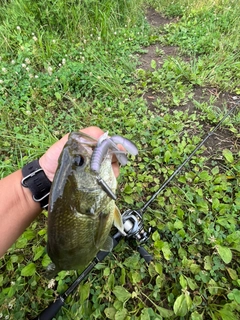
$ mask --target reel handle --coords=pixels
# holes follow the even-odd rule
[[[146,263],[150,263],[153,259],[153,257],[146,251],[144,247],[140,246],[139,247],[138,245],[137,250],[142,258],[144,259]]]

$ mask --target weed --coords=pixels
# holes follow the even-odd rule
[[[216,97],[199,101],[194,95],[195,87],[213,85],[219,90],[229,90],[236,95],[239,91],[239,27],[238,20],[239,4],[237,0],[225,1],[194,0],[162,1],[80,1],[54,1],[1,1],[0,24],[0,91],[1,137],[0,172],[1,178],[44,153],[51,144],[65,133],[90,125],[97,125],[112,134],[122,134],[137,143],[140,155],[122,168],[118,188],[118,205],[123,213],[128,207],[139,209],[195,148],[206,132],[219,121],[228,108],[228,103],[219,106]],[[66,303],[56,319],[126,319],[131,320],[174,319],[237,319],[240,313],[239,302],[240,269],[239,262],[239,214],[240,204],[239,181],[239,109],[234,116],[226,120],[219,132],[221,143],[209,139],[209,147],[201,148],[166,190],[160,194],[144,215],[144,225],[153,229],[146,246],[155,259],[147,266],[125,242],[121,242],[109,256],[91,272],[88,278]],[[46,252],[46,212],[42,213],[10,249],[0,261],[0,318],[11,319],[22,319],[33,318],[67,288],[76,276],[76,271],[64,271],[58,274],[55,283],[49,282],[43,277],[43,273],[50,260]],[[143,5],[153,5],[168,17],[179,17],[169,24],[152,30],[144,18]],[[149,70],[139,67],[137,58],[152,42],[157,44],[156,55]],[[179,46],[181,56],[165,58],[161,44]],[[150,93],[158,97],[151,106],[147,105],[145,98]],[[190,99],[193,105],[191,110],[185,108]],[[184,59],[183,53],[188,55],[190,59]]]

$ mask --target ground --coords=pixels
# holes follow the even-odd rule
[[[214,105],[221,110],[226,105],[228,110],[236,104],[239,99],[236,95],[226,92],[221,92],[219,89],[211,87],[195,87],[193,90],[193,96],[186,103],[175,108],[179,110],[187,110],[191,113],[192,112],[197,111],[193,103],[193,100],[200,102],[210,102],[214,97]],[[161,44],[155,44],[145,48],[147,53],[144,53],[139,56],[140,68],[146,70],[151,69],[151,61],[155,60],[160,68],[165,59],[171,56],[173,57],[180,56],[183,60],[188,62],[192,58],[185,56],[181,56],[179,48],[175,46],[161,46]],[[205,144],[207,148],[206,154],[212,155],[216,150],[220,151],[227,148],[233,151],[238,151],[240,148],[240,141],[235,138],[231,131],[220,128],[216,133],[209,137]],[[164,25],[172,22],[176,22],[176,19],[171,19],[164,17],[153,9],[149,8],[146,13],[146,17],[153,28],[158,28]],[[160,95],[148,90],[144,95],[144,99],[146,99],[149,109],[155,109],[153,104]],[[206,134],[211,130],[211,126],[207,124],[203,124]],[[161,56],[157,55],[156,48],[162,52]]]

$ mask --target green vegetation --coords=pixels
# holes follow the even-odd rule
[[[0,112],[1,116],[0,173],[2,177],[21,167],[25,163],[40,156],[55,140],[67,132],[91,125],[97,125],[113,134],[121,134],[135,141],[139,149],[139,156],[122,169],[119,181],[118,206],[123,210],[141,208],[144,203],[186,158],[209,130],[222,118],[229,106],[226,102],[219,103],[219,92],[227,91],[237,97],[240,93],[240,25],[238,20],[240,9],[239,0],[172,0],[125,1],[63,0],[50,1],[15,0],[1,1],[0,24]],[[240,153],[239,148],[240,114],[239,107],[237,112],[226,120],[216,139],[203,148],[155,201],[144,217],[144,225],[154,229],[146,245],[147,250],[154,256],[154,262],[147,266],[125,242],[121,242],[103,263],[97,266],[59,313],[56,319],[114,319],[118,320],[191,319],[233,320],[240,318],[240,231],[239,227],[240,195]],[[25,232],[0,261],[0,319],[32,319],[53,301],[56,295],[63,292],[76,277],[76,271],[60,272],[54,289],[42,275],[49,261],[45,250],[46,240],[46,211]],[[139,54],[146,52],[148,45],[157,45],[156,56],[162,56],[164,46],[179,46],[179,55],[166,57],[161,65],[153,58],[149,70],[138,64]],[[148,4],[169,18],[174,18],[169,24],[152,28],[145,18],[145,11]],[[203,100],[195,98],[196,88],[202,92],[217,91]],[[152,95],[156,98],[149,107],[145,98]]]

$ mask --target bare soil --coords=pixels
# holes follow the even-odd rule
[[[189,113],[198,112],[193,102],[194,100],[200,103],[205,102],[209,102],[214,100],[214,107],[222,109],[223,107],[229,109],[240,100],[240,97],[228,92],[221,92],[219,89],[211,87],[198,87],[193,88],[193,96],[183,105],[173,108],[168,111],[177,110],[188,111]],[[181,55],[179,48],[175,46],[161,46],[161,44],[155,44],[145,48],[147,52],[140,55],[139,58],[140,67],[145,70],[151,70],[151,61],[155,60],[159,69],[167,57],[181,57],[184,61],[189,62],[192,58]],[[206,155],[211,156],[218,154],[225,148],[227,148],[233,151],[240,151],[240,142],[228,129],[219,128],[218,131],[209,137],[205,144],[206,148]],[[145,14],[149,22],[153,28],[161,28],[165,25],[177,21],[176,19],[170,19],[163,16],[150,7]],[[156,111],[153,104],[159,97],[161,97],[159,93],[149,91],[144,94],[144,98],[146,101],[150,110]],[[204,123],[203,125],[206,133],[210,131],[212,127],[208,123]],[[157,54],[160,49],[161,55]]]

